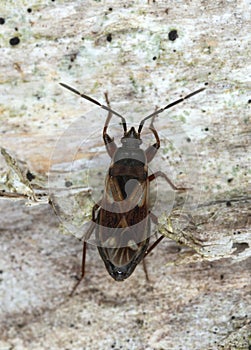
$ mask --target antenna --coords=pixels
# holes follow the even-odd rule
[[[140,134],[144,125],[145,121],[161,113],[165,110],[170,108],[179,103],[195,95],[204,90],[205,90],[205,88],[201,88],[189,94],[184,97],[177,100],[167,105],[163,108],[161,108],[157,110],[143,119],[140,123],[139,125],[138,132]]]
[[[60,85],[69,90],[75,94],[80,96],[81,97],[97,105],[103,109],[107,111],[112,113],[120,118],[121,118],[124,131],[125,132],[127,131],[127,127],[125,118],[118,113],[107,106],[101,104],[101,103],[94,99],[82,93],[81,93],[75,89],[71,87],[66,84],[62,83],[59,83]]]

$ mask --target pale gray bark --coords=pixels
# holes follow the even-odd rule
[[[38,1],[29,3],[19,0],[14,2],[2,1],[0,15],[6,21],[1,26],[1,75],[0,146],[16,160],[14,165],[4,150],[1,159],[1,199],[1,258],[0,262],[1,332],[0,349],[128,349],[167,350],[251,349],[251,322],[250,271],[251,266],[250,199],[250,99],[251,55],[250,36],[251,4],[247,1],[122,1]],[[160,232],[168,235],[146,260],[151,283],[146,283],[141,264],[130,278],[121,284],[113,281],[107,274],[95,247],[88,249],[85,279],[73,297],[67,298],[80,268],[82,245],[72,234],[66,235],[48,201],[47,174],[51,174],[51,192],[56,184],[64,186],[68,180],[85,189],[83,197],[74,197],[78,203],[91,194],[98,197],[109,160],[102,142],[102,129],[106,114],[101,111],[92,111],[94,106],[58,86],[60,80],[104,103],[104,92],[108,91],[112,108],[137,125],[144,116],[178,98],[208,84],[206,90],[159,116],[155,124],[161,139],[161,148],[150,170],[164,170],[175,184],[191,187],[184,215],[185,224],[181,226],[176,215],[184,203],[185,194],[174,197],[176,209],[168,220],[165,208],[174,203],[167,184],[158,182],[160,198]],[[61,219],[68,220],[69,210],[74,209],[74,220],[90,218],[91,201],[83,202],[83,213],[63,192],[60,203]],[[63,173],[71,162],[73,154],[90,169],[92,176],[89,182],[84,173]],[[50,160],[62,171],[56,180],[50,170]],[[114,127],[111,132],[119,143],[122,127]],[[26,179],[27,169],[37,177],[31,183]],[[8,40],[19,36],[20,44],[12,47]],[[146,145],[152,141],[146,128],[143,136]],[[178,37],[172,42],[169,37],[171,30],[177,30]],[[166,228],[173,229],[174,233],[167,232]]]

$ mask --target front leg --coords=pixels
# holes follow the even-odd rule
[[[111,158],[112,158],[114,154],[117,149],[117,146],[113,138],[112,138],[107,134],[107,130],[111,119],[112,118],[112,114],[111,110],[109,110],[108,115],[106,119],[105,124],[103,130],[103,138],[106,148],[107,152]],[[106,102],[108,107],[110,108],[110,104],[107,93],[105,93]]]
[[[156,140],[156,143],[155,143],[147,148],[145,152],[148,164],[149,163],[150,163],[152,159],[153,159],[157,152],[157,151],[160,147],[160,140],[157,131],[154,126],[153,124],[154,120],[154,116],[151,121],[151,123],[149,127],[152,132],[153,133]]]

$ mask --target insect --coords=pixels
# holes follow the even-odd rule
[[[124,117],[110,108],[110,106],[107,94],[105,94],[107,106],[61,82],[60,85],[83,98],[97,105],[108,112],[107,116],[103,129],[103,138],[107,152],[111,159],[111,163],[105,181],[105,191],[100,201],[93,206],[92,213],[92,221],[84,240],[83,246],[82,265],[82,273],[80,278],[72,290],[71,295],[72,295],[85,275],[85,263],[87,244],[86,242],[94,231],[98,249],[100,255],[108,272],[115,281],[123,281],[131,275],[139,263],[149,254],[165,236],[161,236],[150,246],[151,221],[157,224],[157,219],[151,211],[149,207],[149,193],[150,183],[158,177],[163,177],[173,189],[179,191],[184,191],[188,188],[180,187],[176,187],[167,176],[163,172],[159,171],[150,175],[148,173],[148,165],[155,156],[160,146],[160,140],[157,131],[154,126],[154,120],[157,115],[179,103],[197,94],[206,88],[201,88],[167,105],[163,108],[158,109],[140,121],[137,131],[133,126],[128,131],[126,121]],[[124,133],[121,139],[121,145],[119,148],[108,133],[108,127],[113,116],[120,118]],[[155,143],[150,146],[145,150],[140,149],[141,141],[141,133],[145,123],[149,119],[151,118],[150,129],[155,139]]]

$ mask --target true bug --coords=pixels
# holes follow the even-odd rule
[[[124,117],[110,108],[107,93],[106,96],[107,106],[103,105],[92,98],[63,83],[59,84],[74,93],[108,111],[108,115],[103,128],[103,139],[108,154],[111,158],[111,163],[106,178],[106,182],[104,194],[101,200],[94,205],[92,212],[92,223],[85,237],[83,245],[82,268],[82,273],[81,277],[75,286],[71,294],[73,293],[83,278],[85,273],[85,261],[87,244],[86,241],[91,235],[94,230],[99,253],[109,274],[117,281],[122,281],[128,278],[133,272],[136,267],[163,238],[165,236],[160,236],[153,244],[149,246],[150,234],[150,224],[151,220],[156,223],[157,219],[151,212],[149,206],[149,183],[158,177],[163,177],[174,190],[183,191],[187,188],[180,187],[176,187],[166,175],[162,172],[158,171],[154,174],[148,175],[148,165],[155,156],[160,146],[160,140],[157,132],[153,124],[156,116],[165,110],[187,99],[204,90],[205,88],[199,89],[167,105],[163,108],[156,110],[140,121],[137,132],[133,126],[128,131],[126,121]],[[112,138],[107,133],[108,127],[113,115],[120,118],[122,123],[124,134],[121,140],[122,146],[118,147]],[[144,124],[149,119],[151,119],[150,129],[155,138],[155,143],[147,148],[145,151],[140,148],[142,141],[140,137]]]

